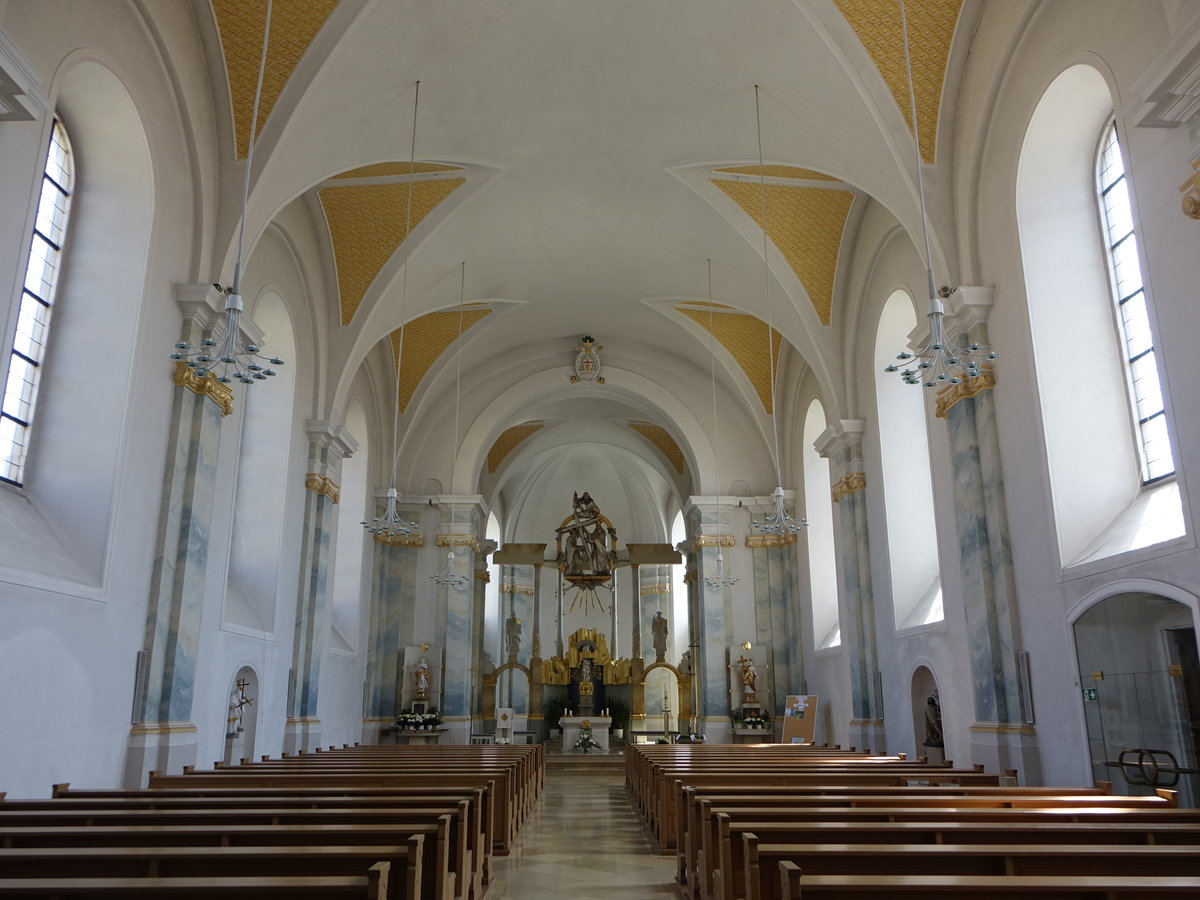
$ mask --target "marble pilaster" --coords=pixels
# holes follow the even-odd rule
[[[954,504],[976,721],[971,727],[972,763],[982,763],[990,770],[1017,768],[1025,784],[1040,780],[1040,765],[1033,725],[1025,721],[1017,659],[1020,641],[1017,594],[1011,552],[993,392],[994,373],[988,369],[983,376],[943,390],[938,399],[938,415],[946,419],[953,467]],[[964,286],[955,291],[949,302],[948,333],[965,334],[966,340],[987,344],[986,321],[992,298],[991,288]]]
[[[144,786],[150,769],[174,771],[196,763],[196,728],[191,722],[196,660],[204,598],[221,421],[232,409],[232,392],[213,378],[198,379],[180,362],[172,376],[178,386],[173,396],[165,477],[145,628],[144,653],[134,721],[127,747],[124,784],[129,787]],[[219,295],[210,285],[175,285],[175,298],[184,316],[181,339],[197,346],[223,320]]]
[[[726,741],[731,736],[728,648],[734,640],[734,599],[732,586],[705,583],[705,578],[715,578],[717,570],[717,556],[735,545],[726,516],[722,515],[722,507],[698,498],[690,498],[684,512],[689,534],[693,535],[690,542],[690,555],[695,563],[696,580],[694,585],[698,598],[695,630],[699,646],[693,651],[693,669],[699,674],[698,693],[699,705],[697,713],[701,720],[701,729],[710,741]]]
[[[795,568],[797,535],[748,535],[745,540],[745,545],[753,550],[753,584],[755,603],[755,646],[767,649],[769,653],[768,686],[774,714],[781,714],[783,698],[788,694],[806,693],[802,638],[794,595],[797,578]]]
[[[329,577],[332,570],[333,535],[337,525],[337,486],[341,478],[341,461],[357,450],[357,442],[342,427],[326,421],[308,420],[305,425],[309,440],[309,450],[300,559],[300,574],[292,655],[292,668],[295,674],[284,738],[284,749],[289,752],[315,749],[320,743],[320,724],[317,713],[321,661],[324,653],[329,616]]]
[[[474,496],[442,496],[440,506],[442,517],[441,533],[437,537],[438,546],[454,553],[452,573],[461,577],[461,584],[434,584],[440,609],[444,610],[444,620],[439,617],[439,639],[446,648],[442,710],[443,720],[452,732],[446,736],[451,743],[464,743],[469,739],[467,731],[471,688],[471,649],[474,645],[472,606],[474,587],[475,556],[479,550],[478,532],[481,526],[479,498]],[[439,572],[446,562],[444,556]]]
[[[851,680],[852,719],[849,725],[849,744],[881,753],[885,750],[882,701],[877,686],[878,654],[866,503],[866,482],[862,457],[862,441],[866,421],[855,419],[835,422],[816,440],[816,449],[822,457],[830,459],[838,527],[837,546],[841,562],[840,581],[840,622],[843,644],[849,656]]]

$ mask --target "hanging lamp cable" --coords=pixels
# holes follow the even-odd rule
[[[465,291],[465,268],[466,264],[465,260],[461,263],[460,291],[457,342],[455,361],[456,368],[455,387],[454,440],[450,456],[451,464],[451,525],[453,526],[454,515],[456,463],[458,451],[461,393],[461,365]],[[456,537],[452,527],[449,547],[444,570],[429,577],[438,584],[459,587],[469,580],[467,576],[455,573],[455,562],[454,541]]]
[[[716,490],[716,505],[719,513],[720,507],[720,464],[719,435],[717,427],[715,332],[712,284],[712,268],[711,259],[707,259],[708,313],[708,323],[710,351],[710,364],[714,453],[714,474]],[[703,579],[704,584],[711,588],[719,588],[731,586],[739,580],[736,576],[726,576],[722,549],[718,542],[715,574]]]

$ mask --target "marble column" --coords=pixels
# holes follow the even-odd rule
[[[638,563],[630,563],[631,626],[631,658],[643,658],[643,638],[646,626],[644,620],[642,604],[641,567]]]
[[[755,608],[755,646],[766,649],[769,656],[768,683],[772,715],[781,715],[786,694],[807,694],[804,669],[803,642],[795,594],[797,580],[796,565],[796,534],[782,535],[747,535],[745,545],[753,551],[753,584]]]
[[[320,723],[317,714],[321,660],[324,654],[329,624],[329,577],[332,570],[333,536],[336,526],[341,463],[357,449],[357,443],[345,429],[330,422],[309,420],[304,424],[309,438],[308,468],[300,559],[300,574],[292,655],[292,679],[284,738],[284,751],[289,752],[310,751],[320,745]]]
[[[390,728],[401,711],[403,678],[402,660],[403,650],[414,638],[414,612],[416,604],[416,581],[419,549],[426,543],[423,534],[415,533],[410,535],[374,536],[371,592],[370,657],[368,667],[368,710],[364,719],[362,740],[364,744],[378,744],[381,728]],[[415,521],[420,512],[402,510],[401,514],[406,520]],[[382,508],[385,491],[380,488],[376,498]]]
[[[149,769],[176,772],[197,762],[197,728],[191,721],[196,660],[204,601],[218,450],[222,419],[233,411],[233,391],[210,375],[199,379],[181,362],[172,371],[177,388],[173,397],[167,460],[143,646],[139,659],[133,724],[128,742],[124,778],[126,787],[145,786]],[[175,299],[183,314],[182,340],[197,345],[224,321],[222,297],[209,285],[175,285]],[[245,329],[254,329],[253,323],[243,317]]]
[[[493,658],[488,665],[483,653],[488,652],[484,645],[485,627],[486,588],[490,581],[490,574],[487,557],[497,549],[496,541],[485,540],[480,542],[474,561],[472,613],[472,633],[474,637],[471,655],[471,733],[478,733],[483,731],[481,695],[484,671],[495,666]]]
[[[445,739],[449,743],[467,743],[469,739],[469,722],[471,679],[471,649],[474,645],[472,607],[475,557],[479,549],[478,532],[481,526],[479,498],[474,496],[453,497],[443,496],[441,505],[442,517],[441,533],[437,536],[436,545],[454,553],[451,569],[457,583],[443,584],[433,582],[439,608],[445,612],[438,620],[439,639],[445,648],[442,715],[444,723],[450,730]],[[439,572],[445,569],[446,557],[441,558]]]
[[[731,700],[729,682],[729,648],[734,640],[734,599],[732,586],[706,583],[705,578],[714,579],[717,571],[717,556],[736,544],[719,506],[698,498],[689,498],[685,513],[685,521],[693,537],[691,542],[696,568],[699,614],[696,630],[699,646],[694,654],[693,668],[699,673],[699,709],[696,713],[702,720],[701,730],[709,742],[729,742],[732,738],[732,727],[730,718]]]
[[[1022,783],[1040,783],[1040,763],[1034,727],[1026,714],[1017,659],[1020,642],[1017,595],[1011,552],[993,392],[996,381],[990,366],[979,377],[942,389],[937,398],[937,416],[946,420],[953,467],[954,502],[976,721],[970,726],[972,763],[984,765],[989,771],[1016,768]],[[950,297],[947,333],[963,335],[965,342],[987,343],[986,322],[992,301],[992,288],[965,285]]]
[[[849,727],[849,744],[860,749],[868,748],[874,752],[885,752],[884,715],[877,677],[878,654],[866,503],[866,482],[862,457],[862,441],[865,419],[835,421],[815,442],[818,454],[831,460],[831,473],[838,531],[836,544],[841,562],[840,585],[840,623],[843,645],[847,651],[850,664],[852,699],[852,717]]]

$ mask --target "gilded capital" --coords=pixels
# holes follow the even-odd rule
[[[173,384],[187,388],[198,395],[209,397],[221,410],[223,416],[227,416],[233,412],[233,396],[232,389],[227,385],[222,383],[210,372],[203,377],[199,377],[186,363],[179,361],[175,366],[173,373]]]
[[[746,539],[746,547],[753,549],[768,549],[779,548],[797,543],[797,535],[793,533],[786,534],[773,534],[749,535]]]
[[[973,378],[964,378],[958,385],[951,384],[942,389],[938,393],[936,404],[936,413],[937,417],[945,418],[952,407],[963,399],[972,398],[983,391],[994,389],[996,383],[993,368],[984,366],[980,375]]]
[[[670,583],[659,583],[657,584],[649,584],[641,586],[640,591],[640,596],[646,596],[671,593],[671,587]]]
[[[335,504],[339,503],[340,493],[340,487],[328,477],[315,473],[308,473],[306,476],[305,487],[309,490],[320,495],[326,496]]]
[[[846,496],[859,491],[865,490],[866,484],[866,478],[865,473],[859,472],[855,472],[845,476],[833,485],[832,492],[832,498],[835,503],[839,502]]]
[[[373,540],[377,543],[389,546],[416,547],[420,547],[424,546],[424,535],[420,534],[412,534],[404,535],[398,534],[390,535],[383,533],[375,533]]]
[[[695,538],[694,544],[696,548],[713,547],[734,547],[736,544],[735,538],[731,535],[700,535]]]
[[[1184,194],[1181,203],[1182,209],[1185,215],[1193,219],[1200,219],[1200,156],[1191,163],[1195,173],[1178,189]]]
[[[445,547],[465,546],[474,551],[478,549],[479,544],[477,538],[472,534],[439,534],[436,538],[436,546]]]

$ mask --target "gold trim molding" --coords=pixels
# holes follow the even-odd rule
[[[132,724],[130,731],[130,735],[175,734],[197,733],[198,729],[196,725],[188,721],[178,721],[174,722],[147,722]]]
[[[233,393],[230,387],[220,382],[211,372],[202,378],[196,375],[194,371],[183,362],[179,360],[174,367],[173,384],[184,387],[201,396],[207,396],[220,408],[223,416],[229,416],[233,411]]]
[[[749,549],[770,549],[779,548],[797,543],[797,535],[793,533],[783,535],[775,534],[753,535],[747,536],[745,544]]]
[[[373,540],[377,543],[389,546],[416,547],[423,547],[425,542],[424,534],[394,535],[389,535],[378,533],[374,535]]]
[[[328,477],[315,473],[306,474],[305,488],[317,494],[326,496],[335,504],[339,503],[340,493],[340,487]]]
[[[489,584],[491,580],[491,576],[489,571],[485,569],[477,569],[474,574],[474,580]]]
[[[464,546],[469,547],[472,551],[477,551],[479,547],[479,542],[475,535],[465,534],[439,534],[436,538],[436,546],[441,547]]]
[[[671,593],[672,589],[670,583],[661,583],[642,586],[640,589],[640,596],[646,596]]]
[[[1191,164],[1195,172],[1179,189],[1184,195],[1181,201],[1182,212],[1189,218],[1200,220],[1200,157],[1197,157]]]
[[[697,580],[697,573],[693,570],[689,570],[685,573],[683,581],[685,585],[694,584]]]
[[[973,378],[964,378],[958,385],[949,385],[939,391],[936,403],[936,417],[946,418],[950,409],[961,400],[971,398],[984,391],[994,389],[996,383],[993,370],[989,367],[984,367],[979,375]]]
[[[857,472],[845,476],[833,485],[832,492],[832,500],[837,503],[846,496],[859,491],[865,490],[866,486],[866,478],[865,473]]]
[[[515,594],[533,596],[535,592],[533,588],[524,586],[516,585],[509,583],[501,585],[501,592],[507,594]]]
[[[727,547],[731,548],[736,546],[736,539],[731,535],[700,535],[696,537],[694,544],[696,548],[715,547]]]
[[[1037,733],[1034,726],[1026,724],[991,722],[977,723],[969,725],[969,731],[976,733],[1003,734],[1014,734],[1033,735]]]

